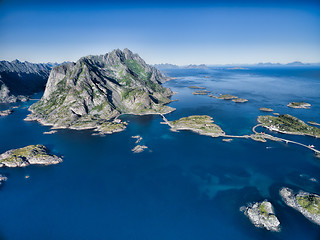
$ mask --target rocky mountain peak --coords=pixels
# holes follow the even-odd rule
[[[136,54],[133,53],[128,49],[121,50],[117,49],[105,55],[92,55],[80,58],[76,63],[63,64],[52,69],[46,87],[45,93],[40,101],[32,105],[30,109],[32,112],[28,119],[35,120],[57,127],[63,127],[80,129],[87,128],[98,128],[103,123],[111,121],[122,113],[143,114],[167,113],[174,110],[164,104],[171,102],[169,98],[172,94],[171,90],[163,87],[161,83],[165,81],[166,77],[157,69],[145,63],[145,61]]]

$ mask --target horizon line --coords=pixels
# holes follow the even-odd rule
[[[192,65],[199,66],[203,65],[208,66],[219,66],[238,65],[248,65],[246,66],[253,65],[288,65],[292,64],[311,65],[320,65],[320,62],[305,62],[297,60],[296,61],[284,62],[285,63],[277,62],[269,62],[271,61],[266,62],[246,63],[202,63],[198,64],[194,63],[182,64],[177,64],[166,62],[159,63],[155,63],[151,64],[146,62],[147,64],[152,65],[171,65],[180,67]],[[61,64],[69,62],[77,62],[80,58],[78,60],[74,61],[68,61],[68,60],[60,62],[56,61],[40,62],[34,62],[26,60],[19,60],[17,57],[16,59],[9,61],[11,60],[6,60],[4,59],[0,60],[2,63],[2,61],[11,62],[18,61],[22,63],[42,64]],[[86,55],[89,56],[91,55]]]

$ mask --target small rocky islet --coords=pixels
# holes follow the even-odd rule
[[[190,89],[207,89],[205,87],[195,86],[189,86]]]
[[[141,142],[142,138],[143,139],[140,135],[137,135],[135,136],[130,137],[136,139],[136,140],[135,144],[139,144],[137,143]]]
[[[12,109],[8,109],[6,110],[0,111],[0,116],[7,116],[13,113],[13,110]]]
[[[7,181],[7,177],[1,174],[0,175],[0,186],[1,186],[3,182]]]
[[[132,149],[130,150],[134,153],[140,153],[144,151],[146,149],[148,149],[148,147],[144,145],[140,145],[139,143],[144,139],[139,135],[135,135],[135,136],[130,137],[137,140],[135,142],[136,146]]]
[[[264,112],[273,112],[273,109],[264,107],[262,107],[258,109],[261,111]]]
[[[208,93],[211,93],[211,91],[205,90],[203,89],[207,89],[205,87],[191,86],[189,86],[189,88],[194,89],[201,89],[193,92],[191,93],[194,95],[208,95],[209,97],[214,98],[226,100],[231,100],[236,103],[244,103],[248,101],[248,99],[240,98],[239,97],[228,94],[221,94],[218,96],[216,96]]]
[[[192,92],[193,95],[206,95],[212,91],[204,90],[200,90]]]
[[[285,187],[280,190],[280,195],[285,203],[290,207],[294,208],[296,210],[302,214],[308,219],[312,222],[318,225],[320,225],[320,196],[315,194],[302,191],[297,192],[296,194],[292,189]]]
[[[136,145],[132,150],[133,153],[140,153],[144,151],[146,149],[148,149],[148,147],[144,145]]]
[[[247,99],[241,98],[236,98],[231,100],[234,102],[239,103],[244,103],[248,101]]]
[[[307,123],[311,125],[318,126],[320,126],[320,123],[319,123],[312,121],[308,121]]]
[[[48,149],[43,145],[37,144],[39,145],[30,145],[22,148],[9,150],[4,153],[3,152],[0,156],[0,167],[25,167],[29,165],[48,165],[57,164],[61,162],[62,162],[62,158],[55,155],[50,154]]]
[[[234,96],[229,94],[220,94],[219,96],[209,95],[209,97],[211,97],[224,100],[231,100],[236,103],[243,103],[248,102],[248,100],[243,98],[239,98],[238,96]]]
[[[239,97],[235,96],[228,94],[221,94],[218,96],[214,98],[226,100],[230,100],[238,98]]]
[[[57,130],[53,130],[49,131],[43,132],[43,134],[48,135],[49,135],[53,134],[57,132]]]
[[[225,138],[221,140],[224,142],[232,142],[234,140],[231,138]]]
[[[304,102],[290,102],[287,106],[291,108],[296,108],[305,109],[309,109],[311,106],[311,104]]]
[[[242,206],[240,209],[250,220],[256,227],[260,228],[264,228],[270,231],[272,231],[279,232],[281,228],[280,227],[280,222],[276,216],[272,205],[269,201],[265,200],[262,202],[251,203],[246,206]]]

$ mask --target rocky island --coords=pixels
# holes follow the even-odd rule
[[[190,89],[205,89],[205,87],[195,86],[189,86]]]
[[[173,94],[171,90],[162,86],[161,83],[165,82],[167,79],[159,70],[149,65],[138,55],[132,53],[129,49],[120,50],[118,49],[104,55],[83,57],[75,63],[66,63],[53,68],[50,74],[43,97],[29,108],[31,112],[26,119],[28,121],[36,120],[45,125],[53,126],[53,128],[88,129],[94,129],[99,132],[106,133],[111,133],[121,131],[126,127],[126,123],[122,123],[117,117],[122,114],[135,114],[139,115],[150,114],[167,114],[175,109],[165,105],[171,102],[170,98]]]
[[[143,138],[139,135],[137,135],[135,136],[130,137],[136,139],[135,145],[136,144],[140,143]]]
[[[225,138],[221,140],[224,142],[230,142],[234,140],[231,138]]]
[[[210,91],[204,90],[197,90],[199,91],[195,91],[191,94],[196,95],[208,95],[206,94],[210,93]]]
[[[13,110],[9,109],[1,111],[0,112],[0,116],[7,116],[13,113]]]
[[[261,111],[264,112],[273,112],[273,109],[269,108],[262,107],[258,109]]]
[[[244,103],[248,101],[249,100],[242,98],[237,97],[239,96],[235,96],[228,94],[221,94],[218,96],[216,96],[211,94],[209,95],[208,96],[213,98],[227,100],[231,100],[236,103]]]
[[[223,94],[219,95],[217,98],[216,96],[217,99],[230,100],[238,98],[239,97],[228,94]]]
[[[0,187],[4,181],[7,181],[7,177],[1,174],[0,175]]]
[[[54,155],[51,155],[46,147],[42,145],[30,145],[25,147],[17,149],[10,150],[0,155],[0,167],[24,167],[32,164],[43,165],[48,165],[57,164],[61,162],[62,162],[62,158],[59,157]]]
[[[225,136],[225,132],[217,125],[213,123],[212,117],[205,115],[193,115],[195,116],[184,117],[180,119],[173,121],[168,121],[168,125],[170,126],[172,131],[185,130],[189,130],[197,133],[201,135],[205,135],[213,137]]]
[[[262,201],[264,202],[257,202],[253,204],[249,204],[248,206],[244,206],[240,208],[240,211],[244,212],[244,213],[256,227],[263,228],[268,229],[266,230],[278,232],[280,231],[280,222],[276,216],[273,207],[271,203],[266,200]]]
[[[320,123],[319,123],[312,121],[308,121],[307,123],[312,125],[319,126],[320,126]]]
[[[247,99],[241,98],[236,98],[232,99],[233,102],[240,103],[244,103],[248,101]]]
[[[143,145],[136,145],[132,150],[133,153],[140,153],[144,151],[144,150],[148,148],[147,146]]]
[[[262,126],[272,131],[276,131],[281,133],[297,135],[305,135],[317,137],[320,137],[320,129],[316,127],[312,126],[310,126],[301,120],[288,114],[284,114],[286,115],[281,115],[276,117],[274,116],[259,116],[257,120]]]
[[[43,134],[48,135],[49,135],[53,134],[57,132],[57,130],[53,130],[49,131],[43,132]]]
[[[132,149],[130,150],[134,153],[140,153],[144,151],[146,149],[148,149],[148,147],[144,145],[140,145],[139,143],[144,139],[139,135],[134,136],[130,137],[137,140],[135,142],[136,146]]]
[[[309,109],[311,106],[311,104],[304,102],[290,102],[287,106],[292,108],[296,108]]]
[[[288,188],[283,188],[280,190],[280,194],[284,202],[289,206],[293,208],[301,213],[308,219],[314,223],[320,225],[320,196],[313,194],[301,191],[298,193],[294,193],[294,191]]]

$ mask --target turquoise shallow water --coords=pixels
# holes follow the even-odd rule
[[[37,143],[45,144],[54,153],[64,155],[64,162],[54,166],[31,166],[19,169],[1,169],[0,173],[6,174],[9,179],[0,189],[0,211],[2,215],[0,222],[0,239],[162,239],[300,239],[320,239],[320,229],[281,201],[278,192],[282,185],[320,194],[320,182],[312,182],[310,178],[320,179],[320,161],[314,157],[312,152],[299,146],[273,142],[261,143],[250,140],[236,139],[230,143],[189,132],[171,132],[159,116],[122,116],[123,120],[129,121],[129,127],[123,132],[103,137],[91,136],[91,131],[60,130],[54,135],[42,135],[50,129],[35,122],[22,121],[29,112],[25,108],[33,102],[24,103],[10,116],[0,118],[0,152]],[[170,120],[194,114],[208,114],[229,134],[248,134],[256,123],[257,116],[261,114],[258,107],[270,107],[280,113],[288,113],[303,120],[320,122],[320,69],[308,68],[272,68],[237,70],[211,68],[206,70],[166,70],[167,75],[179,78],[164,84],[178,93],[172,98],[180,100],[169,104],[178,109],[166,117]],[[282,231],[278,234],[255,228],[239,210],[245,203],[270,199],[282,226]],[[247,103],[241,104],[191,94],[190,85],[203,86],[214,93],[228,93],[249,99]],[[143,138],[143,143],[150,149],[140,154],[134,154],[130,151],[135,145],[131,136],[140,134]],[[293,139],[320,148],[320,139],[302,136],[284,136]],[[285,106],[289,102],[302,100],[311,103],[312,109],[292,109]],[[276,137],[285,135],[273,133]],[[9,105],[1,105],[2,110]]]

